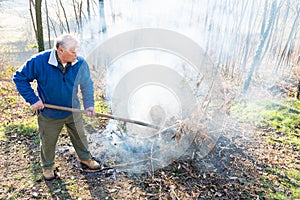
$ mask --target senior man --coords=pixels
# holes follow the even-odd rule
[[[64,34],[56,38],[53,49],[47,50],[34,55],[29,59],[18,69],[14,75],[13,80],[20,94],[31,106],[33,110],[38,110],[38,121],[40,140],[40,152],[41,164],[45,180],[52,180],[56,178],[55,168],[54,167],[56,143],[63,126],[66,126],[70,139],[81,164],[93,170],[100,168],[100,164],[93,159],[88,149],[87,139],[84,130],[82,116],[80,113],[71,113],[71,112],[45,108],[43,104],[50,104],[72,108],[80,108],[80,102],[78,96],[79,87],[82,94],[82,101],[88,117],[95,116],[94,103],[94,94],[93,83],[90,76],[89,66],[83,57],[77,55],[79,48],[79,42],[76,37],[70,34]],[[36,79],[37,87],[37,95],[31,84]]]

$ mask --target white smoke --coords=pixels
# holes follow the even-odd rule
[[[120,1],[113,3],[116,16],[115,24],[108,25],[107,33],[91,42],[95,49],[87,55],[88,59],[96,69],[95,78],[105,82],[105,93],[113,115],[142,121],[156,125],[162,126],[162,129],[173,125],[179,120],[187,120],[199,122],[197,117],[193,118],[191,114],[197,112],[197,108],[210,92],[210,88],[215,80],[211,62],[205,56],[203,51],[198,49],[204,37],[199,36],[199,31],[188,23],[191,17],[192,2],[188,4],[181,1],[149,1]],[[116,167],[126,171],[135,172],[143,172],[163,167],[185,154],[197,132],[193,131],[188,134],[182,134],[179,140],[175,139],[175,134],[179,127],[175,126],[165,132],[129,123],[124,124],[114,120],[110,120],[105,130],[89,135],[92,142],[90,146],[92,152],[95,157],[102,160],[110,160]],[[207,131],[214,143],[222,130],[222,117],[217,118],[217,125],[210,124],[211,128]],[[150,37],[142,35],[145,27],[151,31],[163,33]],[[216,88],[216,101],[223,100],[220,94],[221,88]],[[132,31],[137,33],[135,39],[125,36]],[[204,79],[198,89],[197,82],[202,78]],[[194,41],[185,43],[186,38]],[[203,156],[210,151],[205,149]],[[138,46],[144,42],[146,46]],[[102,61],[101,58],[106,59],[110,61]],[[122,50],[125,45],[128,49]],[[169,32],[166,37],[164,32]],[[216,87],[221,87],[218,82]],[[168,4],[168,10],[164,9]],[[121,37],[125,40],[117,40]],[[217,106],[220,102],[214,102]],[[207,98],[215,98],[210,96]]]

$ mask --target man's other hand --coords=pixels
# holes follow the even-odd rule
[[[85,110],[86,111],[86,115],[89,117],[92,117],[96,115],[94,107],[90,107]]]

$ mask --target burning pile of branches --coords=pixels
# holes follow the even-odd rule
[[[147,134],[139,134],[129,131],[126,123],[121,123],[109,122],[109,124],[105,130],[99,134],[93,134],[94,137],[101,137],[101,139],[93,139],[93,150],[99,160],[106,160],[109,166],[125,171],[136,172],[150,172],[168,165],[182,156],[187,154],[187,149],[191,147],[194,143],[199,148],[202,155],[205,156],[214,149],[214,146],[221,129],[213,127],[209,128],[208,126],[212,124],[213,116],[209,116],[217,112],[209,108],[211,100],[208,94],[199,105],[196,111],[189,116],[189,118],[183,119],[172,116],[165,120],[164,125],[160,130],[146,129]],[[217,107],[220,109],[225,106],[225,103]],[[216,121],[222,119],[215,117]],[[102,141],[98,143],[94,141]]]

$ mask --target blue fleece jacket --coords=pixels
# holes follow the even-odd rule
[[[82,94],[82,100],[85,109],[89,107],[94,107],[94,92],[93,83],[91,79],[88,64],[82,57],[77,57],[76,61],[72,63],[70,67],[66,71],[64,75],[60,68],[55,53],[55,49],[49,50],[37,54],[33,56],[22,65],[14,75],[13,80],[19,92],[26,101],[32,105],[41,99],[44,103],[74,108],[80,108],[80,102],[78,96],[79,87]],[[41,111],[43,115],[54,118],[64,118],[70,115],[71,112],[57,110],[45,108]],[[37,83],[37,90],[38,94],[37,95],[32,87],[31,84],[35,79]]]

